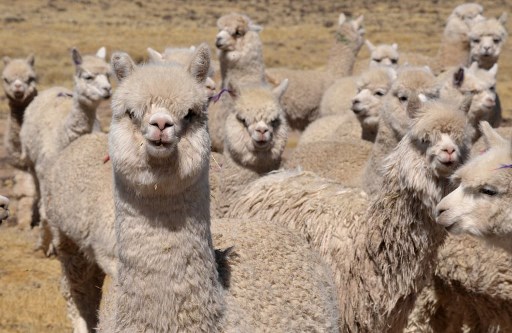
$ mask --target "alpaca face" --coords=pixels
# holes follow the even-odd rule
[[[253,24],[247,16],[234,13],[233,14],[223,15],[217,22],[217,24],[219,31],[217,35],[215,44],[218,49],[225,52],[240,50],[243,45],[244,36],[249,32],[258,33],[262,28],[254,24]]]
[[[395,69],[398,67],[399,56],[397,43],[391,45],[387,44],[383,44],[376,46],[372,45],[367,39],[366,44],[369,49],[371,53],[370,58],[370,67],[375,66],[384,66],[391,67]]]
[[[509,203],[512,198],[512,158],[510,141],[502,139],[486,122],[487,129],[483,131],[485,137],[489,132],[494,138],[485,140],[492,143],[490,149],[471,160],[458,170],[453,177],[453,181],[457,188],[443,199],[437,206],[437,222],[443,226],[451,233],[457,234],[466,233],[483,238],[496,245],[511,249],[512,225],[512,208]]]
[[[5,93],[10,100],[22,103],[36,94],[36,75],[33,68],[34,62],[34,56],[30,56],[26,59],[11,59],[7,57],[4,57],[4,61],[5,67],[2,73],[3,84]]]
[[[470,57],[472,61],[476,61],[482,65],[491,62],[495,63],[500,55],[501,51],[507,35],[506,31],[502,23],[498,20],[494,18],[489,19],[478,22],[473,25],[469,34],[470,42]]]
[[[141,191],[164,191],[168,193],[179,193],[195,182],[208,168],[210,142],[207,129],[207,99],[204,86],[209,66],[209,50],[204,44],[196,53],[189,68],[164,64],[156,65],[147,65],[135,68],[128,55],[122,54],[113,56],[113,65],[122,81],[112,100],[113,116],[109,141],[111,158],[116,171],[116,175],[123,178]]]
[[[495,106],[496,102],[496,85],[497,63],[490,70],[480,69],[478,68],[478,64],[475,62],[469,69],[465,71],[464,81],[459,90],[463,93],[470,93],[473,97],[470,113],[474,118],[481,119],[486,119],[486,116],[490,114]]]
[[[82,57],[76,49],[73,48],[72,55],[76,70],[74,79],[75,83],[75,88],[80,99],[84,102],[95,103],[101,100],[110,98],[112,90],[110,80],[111,69],[108,63],[105,62],[105,52],[102,47],[95,56],[87,55]]]
[[[279,102],[279,97],[267,87],[256,87],[250,87],[242,88],[233,102],[233,110],[228,117],[226,121],[226,141],[227,149],[234,158],[244,164],[256,164],[275,163],[275,161],[279,161],[286,144],[287,136],[287,125],[283,111]]]

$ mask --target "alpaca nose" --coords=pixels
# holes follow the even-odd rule
[[[454,153],[455,149],[452,147],[447,147],[442,150],[448,154],[448,155],[452,155]]]
[[[264,134],[268,132],[268,128],[264,127],[260,127],[256,129],[256,131],[263,135]]]
[[[154,114],[150,117],[149,124],[152,126],[158,127],[162,132],[165,129],[174,125],[171,117],[167,114],[159,112]]]

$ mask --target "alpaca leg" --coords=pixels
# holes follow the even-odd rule
[[[102,293],[102,286],[105,275],[99,267],[94,263],[89,262],[79,251],[75,244],[74,244],[62,234],[60,236],[60,243],[58,249],[58,253],[63,273],[61,281],[61,291],[67,303],[68,315],[72,322],[74,333],[86,333],[93,332],[98,324],[98,314]]]

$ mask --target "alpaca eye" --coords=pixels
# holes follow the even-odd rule
[[[27,83],[30,83],[35,82],[36,78],[34,77],[29,77],[27,81]]]
[[[185,121],[189,122],[193,119],[194,115],[193,110],[191,109],[189,109],[187,114],[185,115],[184,120],[187,120]]]
[[[7,78],[3,78],[4,82],[7,84],[11,83],[10,82]]]
[[[236,117],[238,121],[244,125],[246,127],[248,127],[248,124],[246,120],[241,117],[237,115],[237,117]]]
[[[280,120],[281,119],[277,118],[273,120],[272,120],[270,124],[271,124],[271,126],[275,128],[276,127],[279,125],[280,121]]]
[[[242,36],[242,33],[237,29],[235,32],[235,36],[238,37]]]
[[[94,77],[92,75],[86,74],[81,77],[87,81],[91,81]]]
[[[391,59],[391,63],[393,64],[397,64],[398,63],[398,59]]]
[[[480,43],[480,39],[475,38],[475,39],[470,40],[474,43]]]
[[[127,109],[125,112],[131,120],[132,118],[133,120],[134,116],[133,111],[131,109]]]
[[[407,102],[408,99],[407,96],[399,96],[398,98],[400,102]]]
[[[382,60],[383,59],[373,59],[375,62],[380,63]]]
[[[501,41],[501,39],[496,38],[492,40],[494,41],[493,42],[496,44],[500,43]]]
[[[492,86],[489,88],[493,93],[496,89],[496,86]]]
[[[485,186],[481,188],[479,192],[486,195],[490,196],[494,196],[499,193],[494,189],[488,186]]]
[[[383,96],[386,94],[382,91],[376,91],[374,94],[374,95],[379,96]]]

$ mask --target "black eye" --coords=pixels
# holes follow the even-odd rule
[[[280,119],[278,118],[275,119],[270,122],[271,126],[275,128],[276,127],[280,124]]]
[[[391,63],[393,64],[397,64],[398,60],[396,59],[391,59]]]
[[[133,120],[134,116],[133,111],[131,109],[127,109],[125,112],[131,120],[132,118]]]
[[[94,77],[93,76],[88,74],[85,74],[81,77],[87,81],[91,81]]]
[[[373,59],[375,62],[380,63],[382,60],[383,59]]]
[[[382,91],[376,91],[374,94],[374,95],[379,96],[383,96],[386,94]]]
[[[238,37],[242,36],[242,35],[241,31],[237,29],[235,32],[235,36]]]
[[[184,120],[188,121],[189,122],[193,119],[194,115],[193,110],[191,109],[189,109],[187,114],[185,115]]]
[[[480,43],[480,39],[472,39],[471,41],[474,43]]]
[[[494,41],[493,42],[496,44],[500,43],[501,41],[501,39],[496,38],[492,40]]]
[[[242,117],[237,115],[237,117],[236,117],[238,121],[244,125],[246,127],[248,127],[247,121],[243,118]]]
[[[479,192],[486,195],[491,196],[495,196],[497,193],[498,195],[497,191],[490,187],[486,186],[484,187],[482,187]]]
[[[35,82],[36,78],[34,77],[29,77],[27,82],[30,83]]]
[[[398,98],[400,102],[406,102],[408,99],[408,97],[406,96],[399,96]]]
[[[489,89],[493,92],[497,89],[496,88],[495,86],[491,86]]]
[[[9,84],[10,83],[8,79],[7,78],[3,78],[4,82],[7,84]]]

